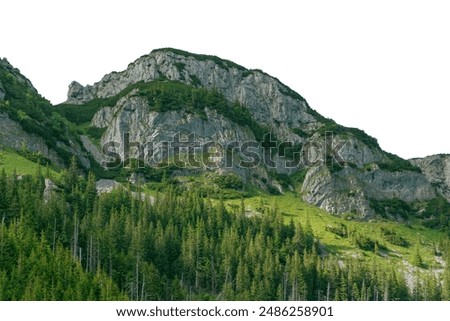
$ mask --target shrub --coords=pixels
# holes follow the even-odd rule
[[[234,174],[229,174],[227,175],[223,175],[219,176],[214,179],[214,183],[218,185],[220,188],[227,189],[233,189],[235,190],[240,189],[243,187],[243,183],[241,178]]]
[[[180,73],[184,71],[185,70],[185,66],[186,66],[184,63],[180,62],[175,62],[174,64],[177,69]]]
[[[390,229],[382,227],[381,230],[382,235],[385,240],[390,243],[394,245],[405,247],[407,247],[409,246],[409,242],[399,235],[392,229]]]
[[[106,130],[106,128],[89,127],[87,130],[87,135],[95,139],[101,139],[102,136]]]
[[[371,199],[369,203],[371,207],[375,212],[383,217],[387,217],[387,214],[396,215],[400,215],[402,218],[407,219],[409,215],[414,214],[415,212],[411,205],[403,201],[398,199],[382,200],[377,200]]]
[[[200,61],[212,61],[218,65],[220,67],[227,70],[230,68],[235,68],[239,70],[245,71],[246,69],[243,67],[235,63],[228,60],[222,59],[216,56],[200,54],[196,54],[177,49],[171,48],[162,48],[160,49],[156,49],[152,51],[152,53],[162,51],[171,52],[175,54],[189,58],[190,57],[192,57]]]
[[[388,156],[388,160],[382,163],[379,163],[378,165],[380,169],[385,170],[391,172],[409,171],[413,172],[420,173],[422,172],[420,168],[414,165],[408,161],[403,159],[396,155],[388,153],[385,154]]]

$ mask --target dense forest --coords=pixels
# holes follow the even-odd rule
[[[309,224],[286,222],[274,204],[265,208],[263,215],[246,216],[244,203],[231,209],[225,205],[223,200],[205,197],[194,189],[188,190],[168,184],[153,199],[143,194],[138,186],[126,186],[98,196],[93,173],[86,178],[79,176],[74,160],[71,166],[57,178],[51,177],[50,172],[38,167],[35,175],[24,176],[0,174],[0,300],[450,300],[449,240],[443,240],[439,245],[447,269],[439,274],[418,272],[414,275],[413,286],[408,286],[405,275],[391,266],[382,263],[382,258],[366,261],[349,256],[345,258],[328,255]],[[46,178],[57,182],[57,188],[50,194],[44,192]]]

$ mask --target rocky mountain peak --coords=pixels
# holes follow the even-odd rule
[[[76,82],[70,83],[67,103],[76,104],[81,104],[96,98],[107,98],[117,95],[131,85],[141,82],[147,83],[158,80],[177,81],[196,88],[204,88],[218,90],[229,102],[238,102],[247,107],[256,121],[264,123],[273,130],[277,131],[277,137],[297,141],[301,139],[290,134],[289,128],[317,128],[317,120],[312,116],[305,100],[299,95],[276,79],[258,70],[249,70],[235,63],[213,56],[193,54],[175,49],[167,48],[155,50],[131,63],[126,70],[119,72],[114,72],[104,76],[102,80],[93,85],[83,86]]]
[[[126,145],[124,137],[135,143],[144,144],[150,140],[156,146],[153,152],[157,155],[163,155],[160,145],[171,140],[179,134],[192,135],[200,145],[212,142],[227,146],[235,142],[240,145],[263,138],[261,134],[270,132],[277,144],[289,141],[297,154],[310,157],[311,146],[339,146],[338,152],[346,166],[341,166],[328,162],[329,154],[318,155],[322,161],[320,166],[301,163],[288,168],[280,160],[286,159],[278,149],[274,154],[276,166],[268,167],[266,163],[254,168],[244,168],[234,165],[230,168],[217,167],[215,173],[233,172],[246,182],[262,188],[282,192],[286,189],[298,189],[303,199],[332,213],[357,213],[363,217],[371,217],[376,213],[372,205],[387,200],[397,200],[408,203],[422,202],[435,198],[445,192],[443,188],[437,189],[430,181],[433,175],[421,173],[421,164],[407,161],[381,150],[376,140],[357,128],[345,128],[322,116],[309,107],[305,99],[275,78],[259,70],[250,70],[235,63],[214,56],[194,54],[171,48],[156,49],[128,65],[126,70],[105,75],[99,82],[84,87],[75,81],[70,84],[67,103],[78,105],[89,105],[91,101],[104,102],[91,119],[91,126],[105,130],[100,139],[102,144],[114,142],[121,146]],[[201,90],[209,91],[223,97],[213,100],[204,99],[189,107],[190,101],[179,97],[201,94]],[[101,154],[86,135],[81,138],[86,148],[102,163]],[[264,149],[262,145],[254,151],[259,158],[264,159]],[[292,179],[294,173],[301,173],[302,180]],[[158,96],[161,92],[167,96],[163,100]],[[234,113],[233,106],[237,107],[240,116]],[[210,170],[204,167],[196,169],[202,172]],[[240,160],[246,155],[237,155]],[[222,107],[213,106],[220,103]],[[121,158],[125,155],[122,149]]]

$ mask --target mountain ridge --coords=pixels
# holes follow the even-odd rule
[[[290,92],[276,79],[257,71],[250,73],[226,63],[156,51],[122,72],[108,75],[95,85],[71,95],[72,103],[53,106],[0,64],[0,82],[4,95],[0,102],[0,208],[5,259],[0,261],[0,293],[0,299],[157,300],[380,300],[447,300],[450,296],[449,248],[450,188],[450,155],[438,155],[408,161],[382,150],[376,139],[359,129],[344,127],[314,111],[300,95]],[[153,75],[145,81],[147,70],[153,70]],[[61,268],[71,272],[61,276]]]
[[[411,163],[396,156],[382,151],[376,140],[360,130],[344,127],[322,116],[310,107],[302,96],[296,93],[275,78],[259,70],[249,70],[239,65],[215,56],[193,54],[172,48],[154,49],[150,54],[142,56],[129,65],[126,70],[106,75],[94,85],[85,87],[72,83],[69,89],[67,102],[80,105],[88,100],[113,97],[126,88],[141,81],[145,83],[156,81],[178,81],[192,87],[218,91],[230,102],[237,102],[249,110],[252,118],[258,124],[269,131],[281,142],[292,142],[295,147],[324,141],[327,132],[334,133],[331,144],[337,144],[340,139],[345,139],[346,143],[340,151],[348,166],[341,168],[336,166],[320,167],[309,169],[302,165],[288,169],[281,166],[274,169],[276,175],[291,175],[299,171],[308,171],[300,189],[303,199],[332,213],[339,214],[350,212],[360,213],[364,217],[372,217],[375,213],[370,205],[371,199],[380,200],[397,198],[410,203],[426,201],[434,198],[438,195],[415,162]],[[105,119],[111,120],[120,118],[120,123],[107,127],[102,139],[102,144],[109,141],[122,142],[123,132],[119,126],[125,126],[130,133],[131,141],[142,141],[141,137],[157,137],[156,133],[163,137],[156,141],[168,140],[179,130],[195,133],[200,137],[205,134],[198,131],[199,124],[210,124],[199,119],[192,119],[168,131],[163,128],[183,121],[184,113],[171,111],[172,118],[163,120],[158,124],[149,120],[151,124],[147,131],[137,127],[140,119],[127,117],[122,111],[126,104],[140,106],[137,111],[143,119],[150,119],[156,115],[146,111],[146,102],[135,97],[133,102],[125,97],[122,105],[108,106],[95,116],[92,125],[99,127],[106,125]],[[280,182],[270,174],[270,170],[259,170],[256,179],[252,179],[253,174],[241,169],[233,168],[232,171],[256,186],[265,187],[259,183],[263,180],[280,192],[284,192]],[[254,136],[245,134],[245,127],[232,127],[242,133],[239,138],[231,136],[239,141],[255,140]],[[213,127],[221,134],[220,125],[212,120]],[[232,140],[214,139],[215,142],[228,143]],[[119,118],[113,118],[113,109],[115,114]]]
[[[275,153],[268,149],[276,166],[261,165],[250,169],[235,165],[249,158],[243,153],[232,154],[232,167],[225,167],[218,160],[215,168],[200,166],[196,172],[211,176],[235,174],[245,183],[273,193],[295,190],[304,201],[338,215],[353,213],[355,217],[368,218],[387,213],[378,213],[372,203],[398,200],[419,207],[421,203],[440,197],[450,200],[449,181],[443,180],[437,188],[423,162],[414,160],[410,162],[382,150],[375,139],[359,129],[344,127],[321,115],[309,106],[304,98],[277,79],[259,70],[250,70],[233,62],[213,56],[195,54],[172,48],[162,48],[136,59],[125,70],[108,74],[92,85],[82,86],[75,81],[70,84],[66,103],[51,108],[53,118],[57,114],[70,121],[57,126],[74,128],[74,132],[47,144],[50,152],[63,143],[67,152],[75,154],[86,169],[100,165],[106,159],[101,147],[114,141],[124,147],[124,134],[128,134],[129,142],[147,143],[150,139],[156,146],[152,151],[155,158],[164,154],[159,144],[172,141],[176,134],[193,134],[201,145],[210,141],[227,147],[232,143],[259,142],[253,154],[263,161],[267,155],[263,139],[274,140],[277,146]],[[303,162],[305,154],[322,162],[320,166],[309,166]],[[346,142],[337,151],[339,155],[327,154],[327,148],[337,146],[342,142]],[[112,179],[115,174],[104,172],[100,174]],[[54,162],[63,167],[64,162],[53,157]],[[136,158],[137,150],[131,150],[130,158]],[[324,150],[314,151],[311,146],[321,146]],[[344,166],[335,160],[337,156],[343,160]],[[18,149],[19,138],[11,147]],[[124,150],[117,151],[123,161]],[[173,171],[179,173],[188,170],[182,168]],[[442,166],[432,172],[445,170]],[[147,174],[140,174],[145,182]],[[296,166],[285,166],[292,161]],[[271,132],[269,138],[263,134]]]

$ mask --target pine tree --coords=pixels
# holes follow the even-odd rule
[[[418,267],[423,267],[424,263],[418,246],[416,246],[414,252],[413,256],[412,257],[412,264]]]
[[[97,196],[96,184],[96,180],[94,175],[91,171],[88,176],[88,179],[86,187],[84,191],[85,207],[85,208],[88,213],[93,212],[94,208],[94,206]]]
[[[9,202],[7,190],[8,190],[7,181],[7,177],[4,168],[3,168],[0,174],[0,220],[4,220],[6,218],[6,214],[9,207]]]

